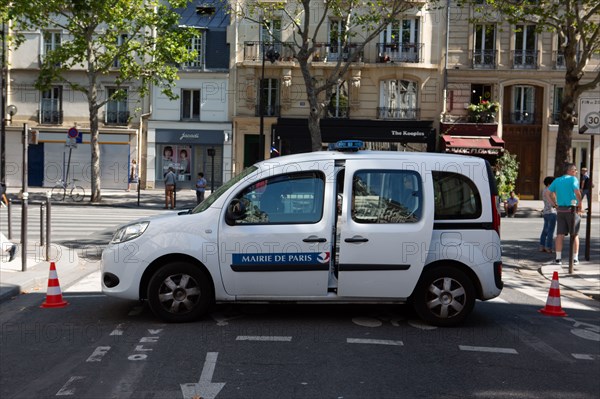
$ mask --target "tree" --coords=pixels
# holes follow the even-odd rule
[[[28,29],[59,29],[64,33],[60,46],[45,53],[35,87],[43,91],[56,82],[66,84],[74,91],[83,93],[88,102],[91,143],[91,202],[101,202],[100,171],[99,122],[98,117],[100,109],[109,101],[124,99],[125,93],[124,88],[132,85],[138,89],[140,98],[146,96],[151,84],[157,84],[169,98],[176,98],[171,89],[177,77],[177,64],[192,60],[195,54],[187,49],[191,39],[196,33],[193,28],[178,28],[179,17],[174,8],[187,6],[188,0],[30,0],[9,3],[2,16],[12,20],[16,32]],[[105,96],[100,96],[101,80],[110,77],[115,90]],[[74,69],[83,70],[86,76],[85,84],[71,78],[78,75],[68,72]]]
[[[538,32],[548,31],[558,34],[558,52],[563,55],[566,69],[565,74],[565,84],[561,103],[554,172],[556,176],[562,175],[564,164],[570,162],[572,134],[575,125],[578,101],[582,93],[595,89],[600,83],[600,70],[590,71],[584,69],[593,55],[598,56],[600,52],[600,2],[593,0],[485,0],[483,6],[481,0],[464,0],[464,3],[473,5],[484,19],[490,17],[492,13],[499,13],[506,17],[510,24],[525,23],[535,24]]]
[[[419,2],[408,0],[289,0],[285,2],[273,2],[262,0],[246,0],[238,3],[234,13],[250,21],[256,22],[268,33],[272,42],[279,43],[288,47],[302,74],[309,106],[308,125],[311,137],[311,146],[313,151],[321,151],[322,141],[319,121],[326,111],[334,90],[339,81],[360,58],[366,45],[376,38],[386,27],[403,13],[411,9],[423,7],[426,2]],[[318,40],[326,36],[320,31],[328,26],[327,19],[333,17],[341,21],[344,28],[337,32],[337,45],[344,50],[351,43],[355,45],[346,57],[339,57],[332,68],[327,70],[329,74],[321,81],[317,80],[311,65],[318,46],[322,44]],[[287,19],[282,22],[282,29],[292,33],[289,41],[285,41],[273,32],[269,23],[276,15],[283,15]]]

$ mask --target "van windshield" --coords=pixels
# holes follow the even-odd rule
[[[217,189],[209,196],[192,210],[191,213],[199,213],[207,209],[224,193],[231,187],[258,169],[256,166],[250,166],[242,171],[239,175],[235,176]]]

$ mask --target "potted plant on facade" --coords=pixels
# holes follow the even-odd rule
[[[516,180],[518,176],[519,163],[516,159],[516,155],[514,155],[505,150],[503,155],[499,158],[496,161],[493,168],[495,173],[495,179],[501,203],[504,202],[508,197],[509,193],[515,189]]]
[[[469,122],[478,123],[491,123],[495,122],[496,114],[500,106],[498,102],[494,102],[485,100],[480,100],[479,104],[470,104],[467,108],[468,114],[468,118]]]

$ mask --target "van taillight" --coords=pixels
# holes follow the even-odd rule
[[[497,232],[499,237],[500,237],[500,229],[501,217],[500,213],[498,209],[498,198],[495,194],[491,196],[492,205],[493,225],[493,229]]]

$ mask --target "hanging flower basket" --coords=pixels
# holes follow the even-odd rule
[[[469,122],[476,123],[491,123],[495,122],[496,114],[500,107],[499,103],[483,100],[478,104],[470,104],[467,108],[468,114],[468,118]]]

